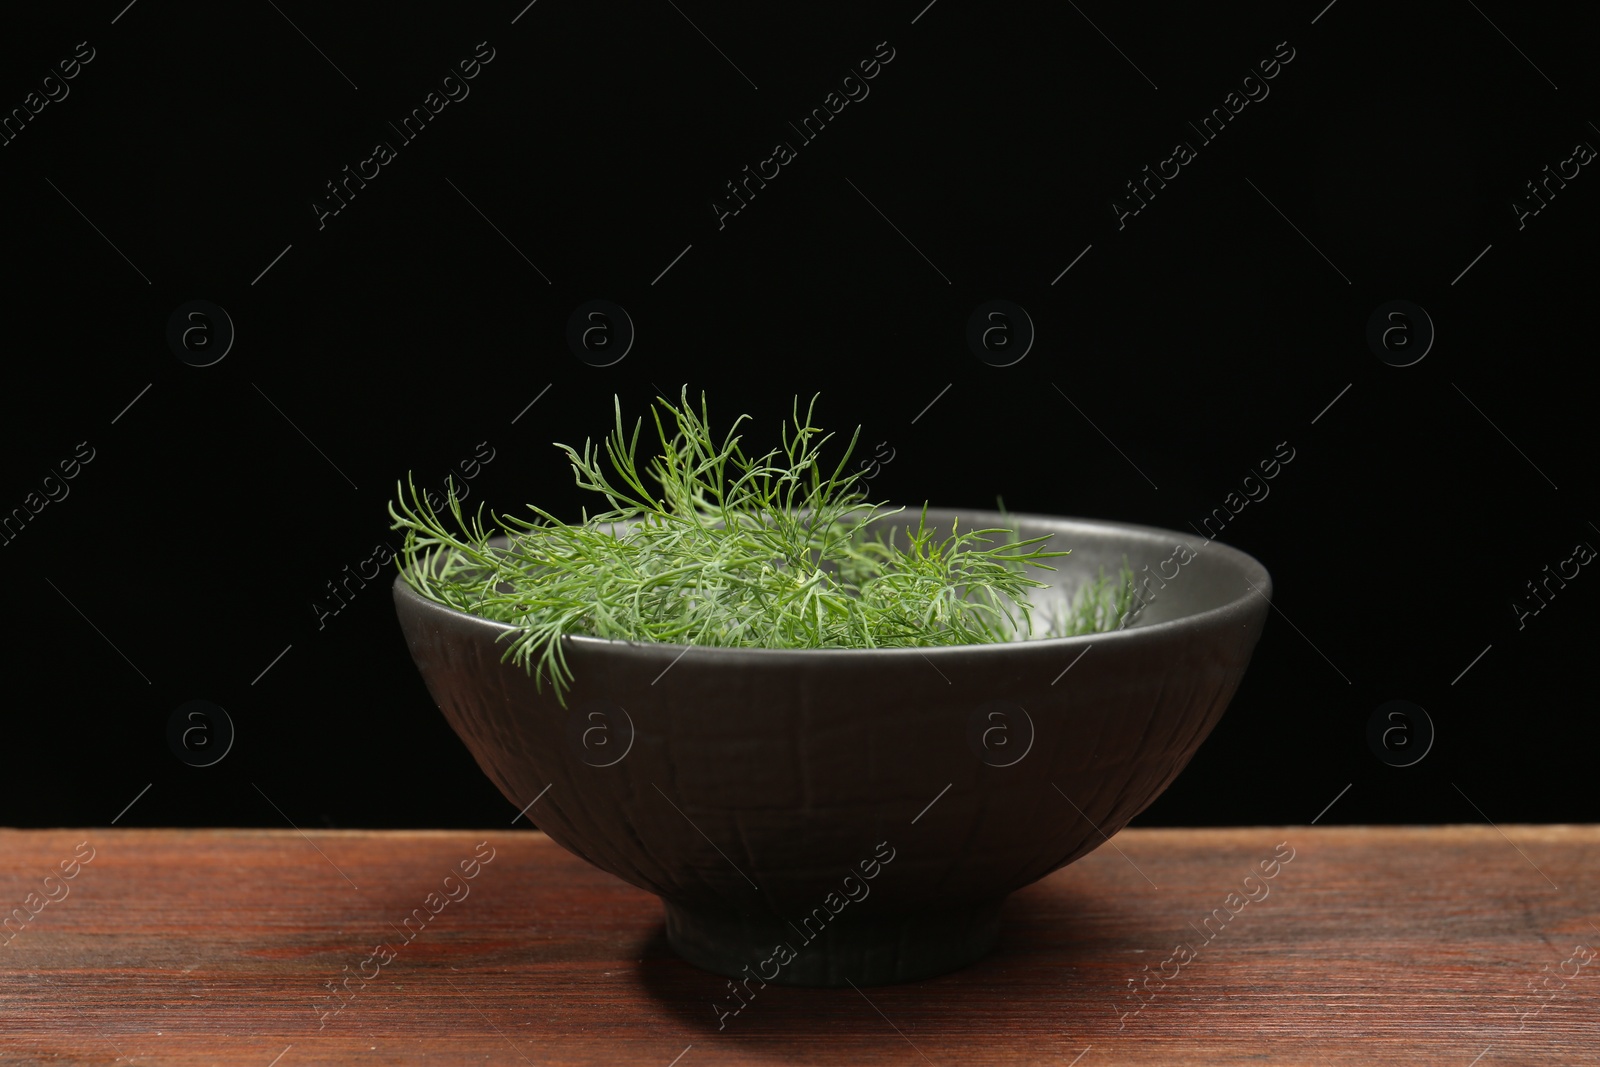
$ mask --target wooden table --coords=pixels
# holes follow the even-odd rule
[[[295,1067],[308,1064],[638,1064],[656,1067],[759,1063],[996,1065],[1379,1064],[1600,1064],[1600,826],[1133,830],[1008,901],[1002,947],[975,967],[917,984],[859,989],[764,988],[720,1029],[713,1003],[732,1003],[723,979],[678,961],[665,942],[657,899],[585,864],[534,831],[412,832],[109,829],[0,831],[0,908],[22,909],[0,936],[0,1063],[219,1064]],[[1244,878],[1275,852],[1294,855],[1269,881]]]

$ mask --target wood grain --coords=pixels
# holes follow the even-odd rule
[[[720,1029],[713,1003],[734,1004],[723,979],[680,962],[664,942],[660,901],[580,862],[536,831],[414,832],[92,829],[0,832],[0,909],[24,914],[0,938],[0,1058],[5,1064],[413,1064],[769,1064],[1154,1065],[1600,1064],[1600,960],[1584,957],[1600,946],[1600,826],[1454,827],[1133,830],[1009,900],[1001,949],[970,969],[913,985],[835,990],[764,987]],[[361,970],[373,977],[334,1015],[325,984]],[[1265,880],[1257,868],[1283,842],[1294,856]],[[63,881],[60,864],[93,849],[93,857]],[[1130,979],[1147,980],[1142,1009],[1129,991]],[[494,853],[466,880],[459,864]],[[1180,941],[1194,952],[1184,963],[1173,957]],[[393,958],[371,957],[386,942]]]

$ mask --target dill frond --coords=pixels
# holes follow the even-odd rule
[[[614,476],[601,470],[600,449],[587,439],[581,452],[560,442],[579,487],[603,495],[611,509],[571,525],[530,504],[533,517],[499,516],[465,516],[451,484],[447,496],[448,523],[409,483],[388,506],[394,529],[406,530],[397,566],[411,588],[438,604],[511,625],[505,659],[549,679],[563,707],[572,678],[559,638],[568,635],[707,646],[783,648],[887,648],[988,643],[1036,637],[1028,589],[1048,587],[1024,573],[1027,565],[1055,570],[1040,560],[1070,553],[1032,548],[1049,537],[1018,541],[1011,529],[952,530],[940,541],[926,525],[926,504],[914,529],[882,522],[904,508],[881,514],[846,468],[860,428],[830,473],[820,459],[831,436],[812,423],[816,396],[802,418],[795,398],[792,423],[783,427],[782,446],[751,459],[741,447],[738,418],[718,445],[703,396],[698,414],[683,387],[679,407],[661,398],[653,415],[661,450],[642,473],[636,459],[641,418],[628,436],[615,398],[615,429],[602,444]],[[1117,628],[1132,598],[1132,573],[1124,562],[1122,582],[1114,588],[1101,573],[1038,636],[1068,636]],[[1005,535],[1006,543],[987,549],[991,534]],[[488,544],[499,533],[509,538],[505,548]]]

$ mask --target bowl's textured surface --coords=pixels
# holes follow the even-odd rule
[[[972,963],[994,946],[1003,897],[1092,851],[1151,803],[1181,771],[1220,718],[1245,672],[1269,608],[1270,577],[1255,559],[1216,542],[1153,528],[1017,514],[929,508],[928,523],[940,531],[1013,525],[1021,538],[1057,534],[1041,548],[1073,551],[1027,573],[1054,586],[1034,591],[1036,603],[1069,594],[1102,567],[1113,576],[1126,554],[1147,603],[1132,626],[1119,632],[988,645],[876,650],[731,649],[567,638],[566,657],[576,677],[564,708],[523,669],[501,660],[509,627],[432,604],[397,578],[394,596],[409,649],[433,698],[487,775],[528,817],[562,847],[666,901],[669,941],[689,962],[747,981],[816,985],[879,984],[926,977]],[[920,509],[909,508],[887,521],[915,524]]]

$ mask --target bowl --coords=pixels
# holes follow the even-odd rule
[[[938,532],[1011,526],[1021,539],[1055,535],[1039,548],[1072,552],[1028,573],[1051,586],[1031,591],[1033,604],[1058,603],[1101,570],[1115,576],[1126,556],[1140,588],[1126,629],[1081,636],[927,648],[781,650],[632,642],[579,636],[562,638],[573,681],[563,708],[546,678],[540,692],[528,670],[501,659],[512,628],[431,602],[398,577],[393,591],[401,628],[428,691],[480,767],[511,803],[561,847],[664,901],[667,941],[684,960],[720,975],[790,985],[877,985],[922,979],[972,964],[996,945],[1005,896],[1092,852],[1153,802],[1181,772],[1219,720],[1242,680],[1267,615],[1272,582],[1263,565],[1241,551],[1185,534],[1141,526],[1014,513],[929,508],[926,522]],[[908,508],[868,526],[915,524],[921,509]]]

